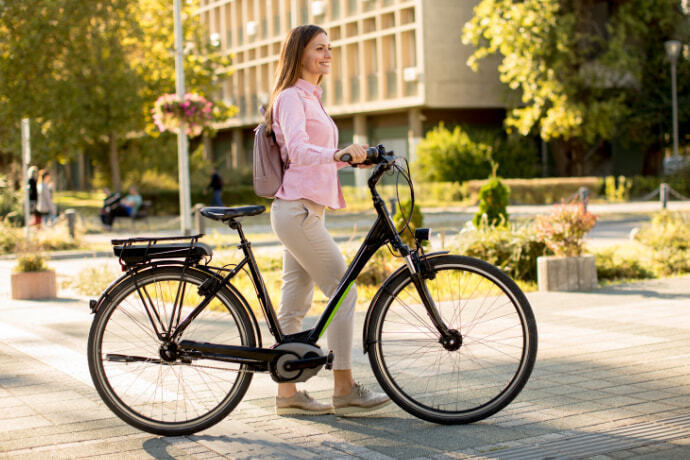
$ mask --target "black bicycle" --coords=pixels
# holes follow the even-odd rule
[[[363,327],[363,346],[379,384],[399,407],[422,419],[441,424],[462,424],[481,420],[504,408],[518,395],[530,376],[537,352],[537,330],[530,304],[518,286],[498,268],[481,260],[445,252],[424,253],[422,242],[430,237],[428,229],[415,230],[415,249],[404,244],[376,187],[384,172],[391,171],[406,179],[414,196],[409,174],[397,157],[380,146],[368,149],[368,162],[375,164],[368,183],[377,217],[315,327],[293,335],[283,333],[239,218],[263,213],[264,206],[208,207],[201,211],[205,217],[224,222],[238,232],[244,257],[239,263],[222,267],[210,266],[211,248],[198,240],[202,236],[113,240],[114,251],[126,273],[89,304],[95,315],[88,341],[88,362],[94,385],[107,406],[124,421],[140,429],[160,435],[181,435],[195,433],[219,422],[238,405],[247,390],[254,372],[268,372],[276,382],[303,382],[331,364],[333,353],[325,353],[317,344],[361,270],[378,249],[387,244],[405,263],[387,278],[370,303]],[[248,271],[255,288],[258,302],[275,343],[264,347],[258,322],[249,303],[230,281],[242,270]]]

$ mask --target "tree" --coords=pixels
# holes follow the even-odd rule
[[[173,19],[172,3],[164,0],[104,0],[85,2],[78,0],[29,0],[22,2],[3,2],[0,8],[0,33],[8,39],[0,42],[0,122],[5,122],[0,129],[0,149],[18,154],[18,119],[30,116],[33,125],[32,134],[36,152],[43,155],[44,160],[65,161],[75,152],[88,151],[99,166],[110,172],[113,188],[120,188],[121,153],[131,151],[132,140],[153,132],[150,111],[157,97],[166,92],[174,92]],[[230,58],[211,51],[204,28],[189,2],[183,2],[185,41],[193,44],[193,49],[205,55],[188,54],[184,63],[189,91],[199,91],[208,97],[214,96],[221,76],[229,71]],[[220,118],[233,115],[233,109],[220,105],[215,114]]]
[[[648,69],[659,72],[657,55],[663,56],[663,41],[677,33],[685,18],[681,13],[679,0],[620,0],[612,1],[590,0],[525,0],[521,2],[510,0],[481,0],[474,10],[475,15],[463,28],[463,41],[478,47],[467,63],[475,69],[482,58],[495,53],[501,56],[499,71],[501,81],[516,91],[508,102],[511,108],[506,120],[506,128],[525,134],[533,132],[552,142],[557,167],[561,175],[582,175],[587,150],[592,151],[601,143],[626,134],[623,122],[633,116],[634,99],[638,98],[643,84],[650,81],[643,76]]]

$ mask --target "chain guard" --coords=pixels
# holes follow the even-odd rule
[[[270,365],[270,370],[273,380],[279,383],[294,382],[304,382],[318,373],[324,365],[313,368],[290,370],[285,369],[285,363],[299,359],[312,358],[325,356],[321,348],[317,346],[299,342],[292,342],[277,345],[274,349],[286,352],[282,355]]]

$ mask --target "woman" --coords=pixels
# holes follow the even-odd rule
[[[51,177],[50,172],[46,170],[42,170],[39,174],[40,181],[37,188],[38,201],[37,204],[37,211],[40,213],[42,220],[46,222],[49,226],[53,224],[57,211],[56,206],[53,200],[53,185],[51,181]]]
[[[353,163],[362,163],[366,158],[366,146],[354,144],[339,151],[337,126],[320,105],[322,90],[318,85],[324,75],[330,72],[331,51],[327,33],[316,25],[303,25],[292,30],[283,44],[270,104],[266,113],[266,125],[274,133],[284,161],[290,162],[272,206],[270,215],[272,228],[284,246],[281,302],[278,317],[283,333],[292,334],[302,330],[302,321],[311,306],[314,284],[331,298],[346,270],[345,260],[323,223],[325,206],[335,209],[343,208],[345,204],[337,175],[338,168],[348,165],[338,161],[343,154],[350,153]],[[391,402],[385,394],[372,392],[354,381],[351,368],[351,356],[354,308],[356,301],[356,289],[353,285],[327,330],[328,345],[334,354],[333,368],[334,382],[333,405],[316,401],[303,391],[298,392],[294,383],[279,384],[276,406],[277,415],[333,413],[344,415],[372,411]]]

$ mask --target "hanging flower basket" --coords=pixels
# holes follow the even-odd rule
[[[164,94],[158,98],[152,110],[153,120],[158,129],[162,132],[167,130],[178,134],[182,122],[186,122],[186,132],[189,136],[194,137],[200,135],[204,127],[208,125],[212,118],[213,103],[198,94],[187,93],[182,101],[178,99],[175,94]]]

